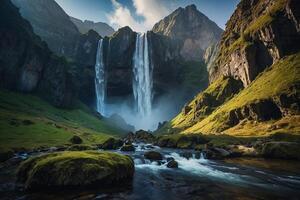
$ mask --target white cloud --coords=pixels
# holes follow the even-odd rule
[[[157,22],[164,17],[169,13],[169,10],[162,4],[160,0],[133,0],[133,5],[135,9],[135,11],[137,15],[142,17],[145,20],[139,21],[132,15],[132,14],[129,9],[121,4],[115,0],[111,0],[114,7],[114,11],[108,15],[108,19],[111,24],[117,28],[119,28],[125,26],[129,26],[134,30],[140,32],[144,32],[151,29],[156,22]]]

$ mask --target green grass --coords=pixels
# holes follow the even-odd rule
[[[16,93],[4,90],[0,90],[0,144],[2,148],[20,148],[31,149],[33,148],[55,146],[69,144],[69,139],[74,135],[80,136],[85,144],[95,144],[104,142],[107,139],[112,136],[118,137],[124,132],[117,128],[110,126],[105,120],[97,118],[86,106],[79,102],[77,104],[76,109],[60,109],[53,106],[38,97],[32,95]],[[26,123],[27,119],[30,123]]]
[[[183,131],[185,133],[217,133],[226,129],[231,128],[226,126],[226,123],[228,119],[228,113],[233,110],[261,100],[268,99],[275,97],[281,94],[287,94],[291,93],[290,88],[300,84],[300,53],[287,57],[279,61],[267,69],[262,73],[246,88],[233,98],[218,108],[213,113],[203,120],[199,122],[190,128]],[[299,121],[300,120],[296,119],[294,125],[293,125],[297,133],[299,125]],[[248,126],[248,128],[255,127],[260,124],[252,124],[252,126]],[[244,129],[245,132],[250,130]],[[268,122],[271,124],[276,122]],[[259,134],[262,132],[258,132],[255,134]],[[272,132],[268,133],[271,134]]]

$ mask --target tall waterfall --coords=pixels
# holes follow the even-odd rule
[[[135,50],[133,60],[133,75],[134,73],[133,82],[133,92],[136,106],[138,114],[142,116],[148,116],[151,114],[152,106],[152,69],[149,57],[149,51],[147,33],[142,34],[137,34]]]
[[[106,115],[105,105],[106,91],[106,87],[105,70],[103,56],[103,39],[100,39],[98,43],[98,46],[96,58],[95,70],[96,74],[95,79],[96,101],[97,105],[97,111],[103,115]]]

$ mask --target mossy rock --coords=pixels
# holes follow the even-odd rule
[[[300,156],[299,152],[300,148],[300,144],[299,143],[291,142],[270,142],[263,144],[261,151],[262,156],[266,158],[288,159],[299,159],[300,161]]]
[[[81,138],[81,137],[74,135],[70,140],[71,143],[74,144],[81,144],[83,142]]]
[[[13,157],[14,156],[14,152],[12,150],[8,149],[0,149],[0,162],[3,162]]]
[[[68,151],[78,151],[93,150],[97,150],[97,147],[92,146],[88,145],[78,144],[74,144],[76,145],[73,145],[67,148]]]
[[[119,139],[112,138],[108,138],[110,139],[107,139],[104,143],[99,146],[99,147],[103,149],[108,150],[116,149],[122,146],[123,145],[123,141]]]
[[[31,190],[53,188],[61,188],[70,187],[89,186],[99,184],[103,186],[122,183],[124,181],[132,179],[134,172],[134,162],[130,157],[110,152],[84,151],[80,151],[72,152],[68,151],[66,152],[52,153],[30,158],[22,163],[18,170],[17,176],[20,183],[23,183],[26,190]]]
[[[131,144],[127,144],[123,146],[122,146],[120,150],[123,151],[135,151],[135,147]]]

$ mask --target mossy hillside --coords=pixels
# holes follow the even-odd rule
[[[134,163],[130,157],[110,152],[86,151],[79,151],[73,152],[65,151],[67,152],[52,153],[30,158],[22,163],[17,173],[19,182],[24,183],[26,189],[33,189],[53,187],[69,187],[91,185],[95,183],[99,183],[103,186],[120,182],[126,179],[132,178],[134,171]]]
[[[219,133],[231,127],[227,123],[229,119],[229,112],[236,109],[241,108],[254,102],[258,102],[267,99],[271,99],[280,95],[281,94],[288,94],[294,91],[290,89],[300,84],[300,53],[298,53],[293,55],[286,57],[268,68],[262,73],[246,88],[233,98],[224,104],[216,110],[210,115],[206,118],[193,126],[183,131],[183,133]],[[300,127],[297,119],[293,126]],[[244,129],[245,135],[247,131],[248,133],[250,127]],[[262,132],[258,132],[256,133],[252,133],[258,135]],[[275,133],[272,131],[267,134]],[[235,134],[234,132],[230,132],[230,134]],[[255,125],[251,126],[254,127]]]
[[[27,94],[22,94],[11,92],[4,90],[0,90],[0,143],[2,148],[22,148],[29,149],[41,147],[58,146],[68,144],[70,144],[70,138],[75,135],[81,136],[84,144],[98,144],[103,142],[110,137],[117,137],[121,135],[123,131],[109,125],[104,119],[100,119],[93,114],[88,108],[79,102],[77,104],[76,109],[60,109],[55,107],[35,96]]]
[[[168,129],[172,128],[175,129],[184,129],[193,125],[197,121],[202,120],[215,110],[218,106],[232,98],[242,87],[242,84],[238,81],[234,80],[233,78],[227,77],[222,76],[214,82],[205,90],[197,95],[188,105],[191,109],[188,113],[184,113],[183,111],[177,115],[174,119],[163,127],[159,132],[169,133]],[[201,104],[200,108],[195,108],[199,105],[197,104]],[[195,119],[195,114],[197,116]]]

